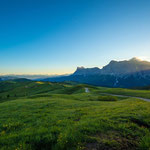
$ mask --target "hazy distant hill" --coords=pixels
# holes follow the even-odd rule
[[[133,59],[122,61],[112,61],[101,69],[97,68],[98,67],[90,68],[78,67],[76,71],[71,75],[69,76],[65,76],[50,78],[44,79],[43,81],[61,82],[64,81],[73,81],[77,82],[90,84],[95,85],[110,87],[123,87],[128,88],[135,87],[146,86],[150,85],[150,62],[144,61],[142,61],[136,58],[131,58]]]
[[[4,81],[9,80],[17,79],[17,77],[11,76],[0,76],[0,81]]]
[[[39,79],[37,80],[42,79],[53,77],[58,77],[61,75],[19,75],[11,74],[9,75],[1,75],[0,78],[2,81],[11,80],[20,78],[24,78],[32,80],[34,80]]]

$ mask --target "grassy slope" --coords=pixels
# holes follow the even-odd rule
[[[131,99],[125,99],[112,102],[102,101],[98,99],[99,94],[95,94],[107,89],[103,88],[99,88],[89,87],[91,92],[92,93],[84,93],[84,89],[85,85],[75,85],[75,86],[63,84],[59,84],[47,85],[48,83],[41,84],[37,83],[29,83],[37,86],[28,91],[31,93],[26,97],[18,98],[12,101],[0,102],[0,149],[5,150],[11,150],[15,149],[20,150],[41,149],[46,150],[50,149],[57,150],[73,150],[80,149],[91,150],[92,148],[101,149],[108,149],[112,150],[115,149],[119,150],[126,149],[137,149],[137,148],[145,150],[150,148],[150,103],[130,98]],[[24,94],[24,87],[22,91]]]
[[[150,90],[133,90],[129,89],[117,88],[106,88],[100,87],[98,92],[101,93],[107,93],[124,95],[130,96],[141,97],[150,99]]]

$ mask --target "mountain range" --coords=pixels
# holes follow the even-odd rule
[[[136,58],[133,58],[129,60],[119,61],[112,60],[109,64],[105,66],[101,69],[97,67],[91,68],[77,67],[76,71],[73,74],[66,76],[53,77],[42,79],[42,81],[60,82],[69,81],[74,81],[76,82],[89,84],[93,85],[111,87],[116,87],[131,88],[145,86],[149,86],[150,84],[150,62],[146,61],[142,61]]]

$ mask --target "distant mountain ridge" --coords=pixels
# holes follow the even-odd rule
[[[73,81],[81,83],[85,83],[94,85],[110,87],[119,87],[128,88],[137,87],[146,86],[150,85],[150,62],[146,61],[142,61],[136,58],[133,58],[129,60],[119,61],[112,61],[101,69],[97,67],[91,68],[78,67],[74,73],[72,75],[66,76],[57,77],[44,79],[43,81],[61,82],[66,81]]]
[[[91,68],[77,67],[76,71],[72,74],[75,75],[87,75],[100,74],[101,73],[101,69],[100,69],[97,67]]]
[[[133,73],[141,71],[150,70],[150,62],[146,61],[142,61],[136,58],[131,58],[133,59],[122,61],[116,61],[112,60],[109,64],[105,66],[101,69],[97,68],[99,67],[90,68],[78,67],[76,71],[72,74],[75,75],[89,75],[102,74],[121,75]]]

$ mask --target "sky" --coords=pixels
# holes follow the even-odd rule
[[[0,3],[0,74],[60,74],[73,73],[78,66],[83,66],[88,68],[93,67],[98,67],[100,68],[107,64],[112,60],[122,60],[129,59],[133,57],[137,57],[150,61],[150,0],[12,0],[1,0]]]

